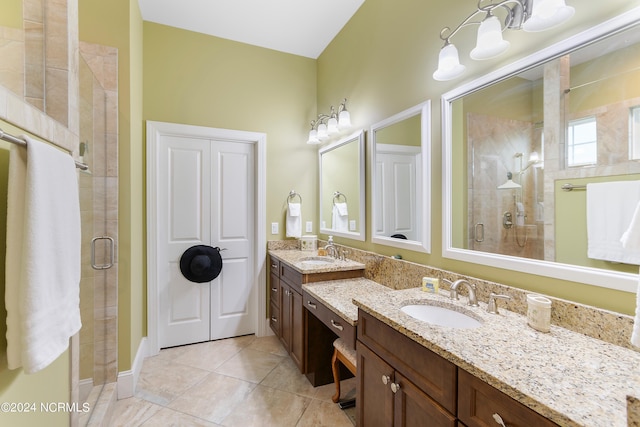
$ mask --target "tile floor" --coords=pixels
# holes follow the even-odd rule
[[[252,335],[162,350],[159,355],[145,359],[134,397],[121,400],[116,403],[110,426],[212,426],[307,427],[311,426],[354,427],[355,410],[351,408],[343,411],[330,400],[336,388],[331,384],[314,388],[299,371],[275,336],[257,338]],[[342,398],[355,397],[355,378],[342,381]]]

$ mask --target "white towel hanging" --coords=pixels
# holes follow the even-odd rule
[[[289,202],[287,207],[286,224],[286,237],[300,238],[302,234],[301,207],[301,203],[293,203]]]
[[[78,186],[74,160],[70,155],[44,143],[26,138],[27,148],[15,145],[11,147],[9,171],[9,187],[7,217],[7,242],[5,298],[7,313],[7,356],[9,369],[23,368],[26,373],[34,373],[46,367],[67,349],[70,337],[79,331],[81,326],[79,303],[80,264],[81,256],[80,219]]]

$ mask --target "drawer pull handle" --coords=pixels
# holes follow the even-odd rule
[[[274,270],[275,269],[277,268],[277,264],[271,264],[271,266]]]
[[[317,307],[317,305],[311,301],[309,301],[308,300],[307,305],[314,309],[318,308]]]
[[[493,417],[497,424],[501,426],[502,427],[507,427],[500,415],[494,412]]]
[[[388,384],[390,380],[390,376],[386,375],[382,375],[382,383],[386,385]]]
[[[341,331],[345,328],[341,325],[342,324],[337,323],[332,319],[331,318],[331,323],[333,327]]]
[[[399,383],[392,383],[391,385],[391,389],[394,394],[398,392],[398,390],[399,392],[401,387]]]
[[[278,291],[276,287],[272,287],[274,288],[271,288],[272,292],[277,293],[277,291]]]
[[[271,317],[271,321],[275,323],[279,322],[278,321],[278,319],[274,317]]]

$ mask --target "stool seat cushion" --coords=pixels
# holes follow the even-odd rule
[[[352,365],[357,366],[357,358],[355,349],[351,348],[342,338],[338,338],[333,342],[333,346],[349,361]]]

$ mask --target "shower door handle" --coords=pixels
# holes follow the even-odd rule
[[[110,268],[113,266],[114,258],[114,238],[107,236],[102,236],[100,237],[96,237],[92,239],[91,246],[91,265],[93,269],[98,270],[105,270]],[[100,240],[107,240],[109,243],[109,262],[106,264],[97,265],[95,259],[95,252],[96,242]]]
[[[483,242],[484,240],[484,224],[482,223],[476,223],[475,226],[474,234],[474,238],[476,242]]]

